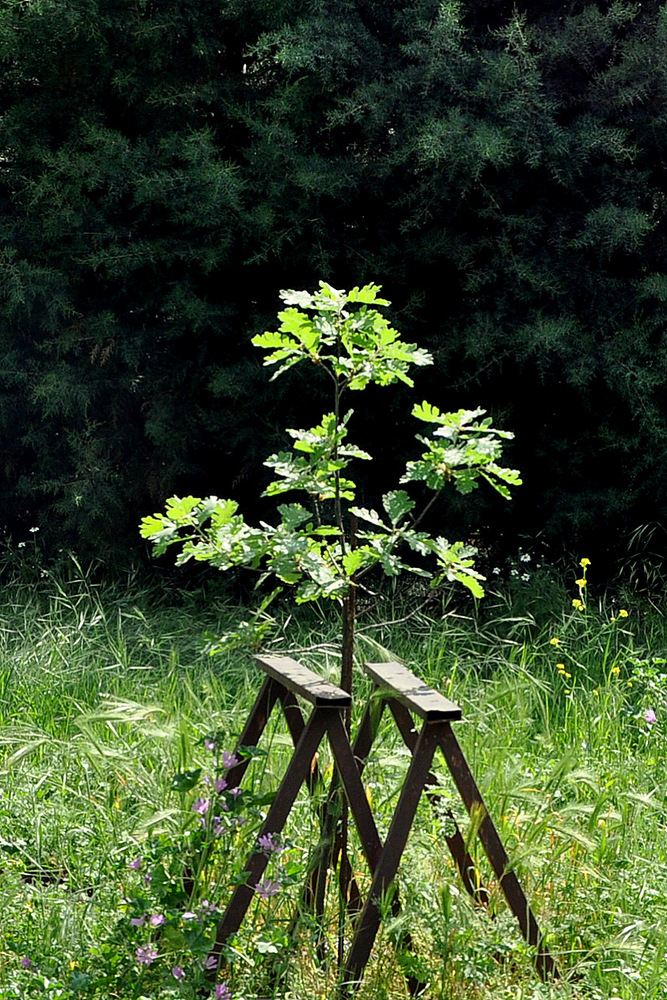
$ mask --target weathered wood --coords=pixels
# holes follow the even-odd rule
[[[507,854],[479,790],[467,761],[450,726],[446,725],[442,730],[440,745],[455,784],[470,816],[476,815],[479,823],[478,835],[507,902],[518,922],[525,940],[537,949],[536,964],[542,978],[560,978],[558,968],[545,943],[541,931],[516,874],[512,868]]]
[[[264,681],[255,703],[249,715],[235,749],[235,755],[239,761],[226,773],[227,788],[234,789],[239,785],[251,761],[251,757],[245,757],[238,751],[247,746],[256,746],[266,726],[272,710],[279,695],[280,688],[268,675]]]
[[[408,769],[385,843],[374,870],[372,883],[356,926],[353,940],[347,957],[342,992],[346,998],[359,985],[381,922],[380,908],[382,896],[386,893],[394,879],[412,826],[419,801],[425,785],[444,722],[431,723],[426,721],[420,735]]]
[[[349,707],[351,703],[351,695],[340,688],[329,682],[289,657],[267,656],[255,656],[255,660],[262,670],[288,690],[302,697],[317,707]]]
[[[267,676],[243,733],[241,743],[256,744],[277,700],[281,703],[296,748],[259,835],[281,832],[301,786],[307,782],[312,793],[317,783],[314,756],[326,733],[336,762],[336,772],[345,791],[371,874],[371,887],[363,901],[355,880],[351,879],[352,899],[342,896],[349,912],[356,911],[357,918],[340,985],[342,997],[350,997],[361,981],[380,923],[383,897],[393,883],[413,823],[420,796],[425,792],[433,803],[437,803],[436,779],[430,768],[436,747],[440,746],[457,789],[470,815],[480,814],[478,834],[502,890],[527,942],[537,949],[537,966],[543,978],[558,978],[557,969],[483,801],[468,764],[449,725],[462,717],[461,709],[434,690],[398,662],[365,664],[364,669],[375,683],[377,698],[371,698],[352,746],[341,712],[352,704],[350,695],[288,657],[258,656],[254,659]],[[361,778],[384,707],[388,706],[412,757],[384,845],[380,838]],[[255,847],[245,862],[246,880],[236,888],[219,925],[211,956],[215,960],[206,977],[213,980],[227,940],[239,929],[269,856]],[[446,840],[468,889],[479,902],[488,901],[486,890],[473,884],[470,872],[475,868],[459,829]],[[341,854],[346,861],[345,838],[336,835],[336,815],[326,814],[324,836],[318,851],[334,864]],[[302,697],[315,707],[307,723],[295,698]],[[411,996],[423,991],[424,985],[416,976],[406,976]],[[247,765],[245,759],[228,772],[236,785]],[[394,918],[401,912],[396,888],[390,906]],[[410,711],[424,719],[423,731],[418,735]],[[309,895],[318,897],[319,885],[309,885]],[[344,938],[341,933],[339,941],[340,959]],[[404,941],[410,947],[409,932]]]
[[[356,826],[371,873],[374,872],[383,848],[354,756],[349,741],[348,735],[344,727],[339,713],[329,713],[327,724],[327,731],[337,766],[355,821]]]
[[[278,700],[282,708],[284,717],[294,745],[296,747],[306,725],[296,697],[293,693],[283,688],[279,688]],[[315,755],[307,779],[309,791],[314,793],[321,778],[317,761],[317,755]],[[272,678],[267,678],[273,684],[277,684]]]
[[[449,723],[461,718],[460,709],[431,689],[399,663],[367,663],[363,667],[376,683],[390,708],[403,738],[413,755],[413,764],[421,752],[420,741],[406,707],[434,725],[439,733],[439,742],[457,789],[470,815],[481,814],[478,834],[508,904],[518,922],[525,940],[537,949],[536,964],[541,978],[559,978],[559,971],[545,943],[535,917],[516,875],[510,866],[509,859],[485,805],[468,764]],[[378,874],[392,847],[388,836],[374,879],[374,883],[363,909],[348,960],[347,969],[349,985],[358,983],[369,955],[377,928],[377,912],[373,910],[373,892]],[[471,860],[464,843],[455,838],[447,843],[465,880],[470,880],[469,864]],[[422,776],[422,788],[433,787],[434,776],[430,771]],[[402,813],[402,804],[400,799],[391,826]],[[488,895],[482,887],[478,899],[484,902]],[[365,719],[368,736],[372,737],[372,729]]]
[[[273,803],[258,834],[256,844],[263,835],[281,833],[302,784],[306,781],[313,758],[326,731],[326,713],[313,711],[302,733],[292,758],[286,770]],[[236,887],[225,912],[218,925],[216,939],[210,954],[216,960],[209,970],[214,976],[220,962],[225,943],[239,929],[255,892],[255,886],[260,880],[268,863],[270,853],[255,849],[246,860],[244,867],[247,879]]]
[[[445,840],[456,864],[464,887],[471,897],[479,904],[488,905],[489,893],[482,884],[480,876],[474,861],[470,854],[451,810],[447,810],[448,819],[454,826],[454,833],[450,835],[445,834]],[[404,705],[392,698],[387,701],[397,726],[407,747],[414,754],[418,738],[418,734],[414,727],[412,717]],[[425,783],[425,792],[430,803],[437,808],[443,798],[439,793],[432,790],[438,786],[438,778],[430,771]]]
[[[426,721],[456,721],[462,718],[461,709],[456,705],[427,685],[403,665],[397,662],[365,663],[364,670],[375,682],[379,687],[391,689],[391,697],[395,698]]]

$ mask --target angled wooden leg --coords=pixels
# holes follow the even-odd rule
[[[514,871],[510,868],[508,856],[487,809],[469,766],[449,723],[446,723],[440,739],[440,744],[453,779],[470,815],[476,813],[482,817],[478,830],[478,835],[508,904],[516,918],[526,942],[537,949],[537,969],[542,978],[559,978],[558,968],[545,943],[533,912]]]
[[[239,751],[246,746],[256,746],[266,726],[272,710],[281,690],[278,684],[270,677],[266,677],[251,711],[248,717],[242,733],[238,740],[235,753],[240,757]],[[238,764],[228,770],[226,777],[227,788],[231,790],[239,785],[250,763],[250,758],[240,758]]]
[[[306,724],[297,700],[294,694],[281,687],[278,694],[290,735],[296,748]],[[320,779],[318,764],[315,755],[307,779],[309,790],[313,793]]]
[[[477,867],[466,846],[453,814],[448,809],[448,815],[455,828],[453,835],[445,835],[445,840],[456,865],[463,885],[471,898],[481,905],[488,905],[489,893],[481,883]],[[395,699],[389,699],[389,705],[404,742],[410,750],[414,751],[418,736],[412,717],[407,708]],[[441,799],[439,794],[429,790],[429,787],[437,786],[437,779],[433,773],[428,776],[426,793],[431,804],[436,806]]]
[[[325,731],[325,721],[322,711],[315,709],[305,727],[258,837],[271,833],[281,833],[301,786],[307,779],[314,754],[319,746]],[[224,944],[239,929],[255,891],[254,887],[259,881],[268,863],[268,854],[256,850],[248,857],[243,870],[248,872],[247,880],[235,889],[227,908],[218,925],[216,940],[211,953],[219,961]]]
[[[341,720],[332,718],[328,726],[328,734],[336,762],[371,874],[375,873],[382,849],[382,845],[361,779],[364,761],[370,750],[373,733],[381,716],[383,702],[376,717],[376,726],[372,729],[369,718],[367,727],[363,721],[353,747],[351,749]],[[414,975],[405,975],[410,996],[418,995],[425,988],[425,984]],[[400,898],[396,887],[392,901],[392,916],[397,917],[400,912]],[[357,895],[350,903],[350,909],[356,912],[363,911],[361,896]],[[404,948],[410,951],[412,943],[411,935],[406,930],[402,943]]]
[[[323,810],[322,833],[314,853],[314,863],[305,887],[304,899],[307,905],[314,910],[316,917],[322,917],[328,868],[335,868],[339,860],[342,845],[336,831],[338,824],[338,818],[325,805]],[[384,700],[376,704],[368,703],[357,731],[353,746],[353,754],[359,774],[363,771],[365,760],[372,746],[384,707]],[[350,908],[352,912],[359,913],[361,898],[356,882],[352,878],[350,890]],[[321,940],[316,943],[316,950],[320,961],[324,961],[324,952]]]
[[[237,742],[235,753],[240,760],[234,767],[229,769],[226,776],[227,788],[231,790],[238,787],[250,763],[250,758],[243,758],[239,752],[243,746],[256,746],[265,728],[272,709],[279,695],[280,688],[272,678],[266,677],[248,717],[242,733]],[[189,863],[183,876],[186,895],[190,896],[194,887],[194,865]],[[210,853],[211,845],[203,849]]]
[[[383,848],[361,779],[360,773],[347,736],[340,714],[327,709],[327,730],[339,774],[341,778],[361,841],[371,872],[374,872]]]
[[[343,986],[343,992],[348,993],[358,985],[371,952],[380,923],[380,900],[394,879],[414,818],[416,811],[442,731],[442,723],[425,722],[403,785],[389,831],[373,877],[371,888],[359,918],[345,968]]]

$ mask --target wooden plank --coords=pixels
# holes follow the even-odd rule
[[[397,662],[383,662],[379,663],[364,663],[364,670],[380,688],[389,688],[393,697],[427,721],[455,721],[461,719],[462,713],[459,707],[427,685],[403,665]]]
[[[351,695],[322,678],[310,670],[289,657],[267,656],[254,656],[255,660],[261,669],[292,693],[299,695],[317,707],[349,707],[351,703]]]

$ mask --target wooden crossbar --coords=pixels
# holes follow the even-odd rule
[[[381,662],[379,663],[364,663],[364,670],[374,681],[379,688],[389,688],[392,697],[399,701],[422,718],[431,721],[456,721],[462,719],[462,712],[459,707],[427,685],[403,665],[397,662]]]
[[[352,703],[351,695],[316,674],[296,661],[288,657],[264,656],[256,656],[255,660],[264,672],[276,680],[282,687],[303,698],[317,707],[350,707]]]

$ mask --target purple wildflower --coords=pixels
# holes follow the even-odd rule
[[[236,788],[229,789],[229,794],[236,798],[240,795],[242,791],[240,787],[234,787]]]
[[[281,887],[280,882],[272,880],[268,878],[264,878],[261,882],[256,884],[254,888],[258,895],[265,900],[272,896],[276,895],[279,891]]]
[[[221,794],[227,787],[227,783],[226,779],[222,778],[218,778],[215,782],[215,790],[217,794]]]
[[[197,914],[191,911],[185,911],[182,915],[182,920],[197,920]]]
[[[207,751],[213,752],[216,748],[216,743],[209,738],[204,739],[204,746]]]
[[[136,950],[137,961],[146,965],[151,965],[158,955],[158,951],[154,946],[150,944],[144,947],[138,947]]]
[[[222,755],[222,764],[225,769],[229,769],[237,765],[241,761],[236,754],[226,751],[224,751]]]
[[[210,971],[216,969],[218,965],[218,961],[215,955],[209,954],[205,960],[201,964],[201,969]]]
[[[650,709],[645,712],[644,718],[649,727],[653,725],[657,720],[657,715],[653,709]]]
[[[258,848],[266,854],[276,853],[280,853],[283,849],[273,840],[274,834],[270,832],[260,836],[257,841]]]
[[[170,970],[172,975],[179,983],[184,978],[185,974],[183,969],[180,966],[176,965]]]
[[[144,925],[146,918],[145,914],[138,917],[134,917],[130,919],[130,924],[136,927],[140,927]]]
[[[208,810],[210,806],[210,799],[205,799],[200,797],[193,803],[192,810],[201,815],[204,816]]]
[[[20,963],[21,967],[25,969],[29,969],[33,966],[33,962],[31,958],[27,956],[25,956],[20,959]]]
[[[216,985],[214,992],[214,1000],[231,1000],[231,992],[227,984],[223,982]]]
[[[142,857],[138,857],[129,862],[128,867],[134,870],[139,870],[142,865]]]
[[[160,926],[166,923],[166,917],[162,914],[152,914],[149,919],[151,925],[155,927]]]
[[[152,876],[149,874],[145,874],[144,877],[144,881],[146,885],[150,884],[152,880]]]
[[[210,914],[215,913],[218,909],[216,905],[212,903],[205,899],[200,903],[200,909],[203,914]]]

